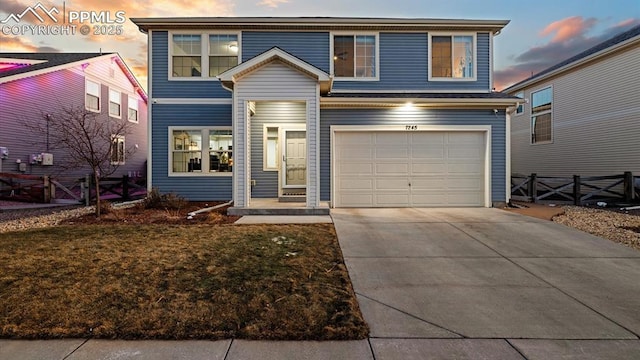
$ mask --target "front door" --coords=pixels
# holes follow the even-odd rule
[[[285,188],[306,188],[306,172],[307,168],[306,155],[306,130],[284,130],[284,147],[282,168],[283,186]]]

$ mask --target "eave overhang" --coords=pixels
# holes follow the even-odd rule
[[[309,31],[355,30],[366,31],[487,31],[497,35],[509,22],[508,20],[483,20],[449,19],[409,18],[351,18],[321,17],[169,17],[165,18],[130,18],[139,27],[140,31],[177,29],[246,30],[286,30]]]

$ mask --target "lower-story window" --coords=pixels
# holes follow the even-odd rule
[[[124,136],[113,136],[111,142],[110,152],[111,162],[112,165],[125,165],[125,140]]]
[[[170,174],[190,175],[211,174],[222,174],[231,175],[233,163],[232,131],[230,127],[209,127],[205,128],[197,127],[172,127],[169,129],[170,149]]]

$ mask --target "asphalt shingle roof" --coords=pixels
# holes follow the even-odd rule
[[[0,53],[0,58],[26,59],[31,60],[46,60],[46,62],[25,66],[10,70],[0,72],[0,78],[44,69],[57,66],[84,60],[90,59],[109,54],[112,53]]]

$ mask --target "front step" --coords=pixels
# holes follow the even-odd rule
[[[231,207],[227,210],[228,215],[240,216],[251,215],[329,215],[331,210],[327,207],[315,208],[305,208],[301,207],[291,208],[285,208],[279,207],[275,208],[245,208]]]
[[[279,203],[280,202],[295,202],[297,203],[302,202],[302,203],[306,202],[306,196],[304,195],[285,195],[278,198]]]

